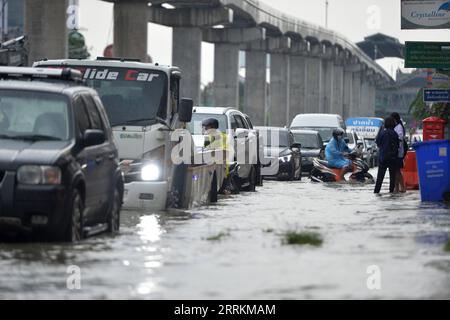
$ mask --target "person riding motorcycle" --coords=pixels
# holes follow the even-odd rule
[[[351,171],[352,165],[352,161],[346,158],[345,156],[352,151],[345,142],[344,137],[345,132],[342,128],[334,129],[332,134],[333,136],[329,142],[326,147],[325,152],[326,159],[331,167],[340,169],[344,168]]]

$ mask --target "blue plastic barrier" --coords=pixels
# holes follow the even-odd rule
[[[421,197],[422,201],[444,201],[444,193],[450,190],[450,140],[435,140],[413,144],[413,147],[416,151],[418,168]]]

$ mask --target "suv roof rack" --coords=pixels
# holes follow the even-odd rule
[[[69,68],[41,68],[19,67],[0,67],[0,79],[26,79],[30,80],[37,79],[52,79],[66,81],[70,81],[78,83],[83,83],[82,73],[78,70]]]
[[[125,62],[125,61],[134,62],[141,62],[141,60],[137,58],[129,58],[111,57],[100,57],[100,56],[96,58],[96,60],[101,61],[107,61],[109,60]]]

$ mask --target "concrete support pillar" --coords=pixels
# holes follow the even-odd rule
[[[361,102],[360,115],[363,116],[369,116],[370,110],[371,109],[370,100],[369,84],[365,79],[361,79]]]
[[[68,4],[68,0],[27,0],[25,3],[25,32],[28,36],[28,63],[30,66],[34,62],[43,58],[56,59],[68,58],[68,32],[66,24],[66,12]]]
[[[173,28],[173,41],[172,64],[180,68],[182,72],[183,80],[181,86],[181,96],[184,97],[193,99],[195,104],[200,103],[201,67],[201,54],[202,32],[201,28],[177,28]]]
[[[323,80],[322,78],[323,92],[323,104],[321,112],[324,113],[331,113],[334,93],[334,84],[333,86],[334,78],[334,62],[330,60],[323,60],[322,63],[322,71]]]
[[[265,115],[267,95],[267,81],[266,77],[267,69],[267,54],[263,51],[246,51],[246,74],[244,96],[245,96],[244,101],[245,101],[244,110],[250,117],[254,125],[259,126],[265,125]]]
[[[353,72],[352,77],[353,77],[352,86],[352,102],[350,116],[360,116],[361,114],[360,109],[361,111],[361,73],[359,72]]]
[[[334,77],[333,84],[333,96],[331,104],[331,113],[335,114],[344,115],[344,70],[343,66],[339,65],[335,65],[334,68],[333,79]]]
[[[219,107],[228,107],[239,108],[239,45],[220,43],[215,44],[214,69],[214,106]]]
[[[322,65],[322,61],[320,58],[316,58],[308,57],[306,63],[307,84],[306,111],[308,113],[318,113],[322,112],[323,108],[323,102]]]
[[[301,56],[290,56],[290,88],[289,92],[290,96],[289,101],[289,117],[288,126],[295,116],[301,113],[305,113],[306,107],[306,92],[307,88],[306,67],[306,58]]]
[[[344,96],[343,94],[344,102],[344,107],[343,114],[344,118],[347,118],[351,116],[352,107],[353,101],[352,96],[353,98],[353,78],[352,73],[353,72],[344,70]]]
[[[118,57],[133,58],[137,58],[144,62],[147,62],[147,39],[148,35],[147,28],[148,22],[147,13],[148,7],[147,3],[140,1],[120,1],[114,3],[114,56]]]
[[[271,95],[268,118],[269,120],[269,125],[273,126],[282,127],[288,125],[289,106],[289,100],[290,96],[289,94],[290,86],[289,81],[290,77],[289,56],[286,54],[277,54],[271,54],[270,84],[270,91]]]
[[[376,98],[376,89],[374,85],[370,84],[369,83],[368,90],[368,115],[366,116],[375,116]]]

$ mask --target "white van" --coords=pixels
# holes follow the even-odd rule
[[[340,115],[334,114],[298,114],[293,120],[290,127],[291,130],[313,130],[319,132],[325,145],[327,144],[332,137],[333,130],[337,128],[341,128],[346,132],[346,127],[345,123]]]

